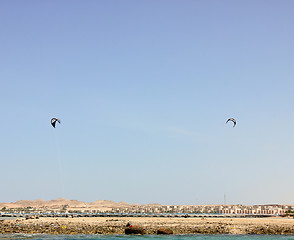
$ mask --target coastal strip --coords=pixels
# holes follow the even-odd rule
[[[29,219],[21,218],[10,220],[0,220],[0,234],[18,233],[31,234],[37,233],[52,234],[125,234],[126,229],[135,226],[144,229],[143,234],[157,234],[159,229],[166,229],[175,234],[280,234],[294,234],[294,218],[288,218],[275,217],[267,218],[183,218],[157,218],[147,217],[143,218],[137,217],[109,218],[111,217],[99,218],[85,217],[75,218],[43,218]]]

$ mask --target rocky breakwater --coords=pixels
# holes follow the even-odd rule
[[[131,234],[144,235],[145,233],[145,232],[144,228],[140,227],[141,226],[136,226],[130,225],[132,226],[127,226],[125,229],[125,234]]]
[[[20,219],[22,220],[10,220],[0,221],[0,234],[19,233],[32,234],[36,233],[53,234],[123,234],[125,228],[122,223],[116,222],[103,222],[103,223],[92,221],[83,221],[82,219],[78,219],[81,221],[68,221],[61,219],[56,219],[44,220],[42,219],[26,220]]]
[[[129,226],[131,224],[141,230],[140,234],[294,234],[294,219],[276,218],[252,219],[228,219],[230,218],[222,219],[216,218],[209,219],[189,218],[185,219],[173,218],[114,218],[97,217],[95,218],[58,218],[22,219],[0,221],[0,234],[19,233],[26,233],[31,234],[35,233],[56,234],[139,234],[136,232],[129,232],[128,229],[136,229]]]

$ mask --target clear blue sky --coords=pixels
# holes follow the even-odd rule
[[[40,1],[2,0],[0,4],[0,98],[1,120],[0,155],[2,180],[0,202],[10,202],[22,199],[55,199],[60,197],[88,202],[103,199],[133,203],[190,204],[222,204],[226,193],[227,204],[262,204],[268,203],[293,204],[294,160],[294,80],[294,2],[289,0],[278,1],[266,0],[237,1],[233,0],[157,0],[91,1],[61,0]],[[51,117],[58,117],[63,122],[54,129],[50,126]],[[234,129],[231,123],[225,123],[232,116],[238,121]]]

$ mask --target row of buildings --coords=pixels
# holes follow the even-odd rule
[[[256,214],[261,215],[282,215],[288,212],[294,212],[294,205],[279,205],[274,204],[270,205],[253,205],[249,206],[243,205],[170,205],[148,206],[144,205],[128,208],[114,208],[109,212],[116,213],[183,213],[206,214],[233,214],[252,215]]]
[[[179,213],[194,214],[211,214],[234,215],[282,215],[286,213],[294,212],[294,205],[280,205],[276,204],[264,205],[252,205],[248,206],[239,204],[240,205],[161,205],[131,205],[128,207],[119,207],[103,209],[87,207],[87,206],[81,208],[73,207],[69,205],[65,205],[58,208],[42,207],[38,208],[34,207],[30,207],[13,209],[1,208],[0,212],[29,213],[87,213],[94,214],[105,213],[126,214],[130,213],[147,214],[149,213],[158,214],[164,213],[169,214]]]

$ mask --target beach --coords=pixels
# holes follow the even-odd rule
[[[106,217],[90,217],[68,218],[51,218],[44,217],[37,219],[29,219],[21,218],[10,220],[0,220],[0,234],[20,233],[31,234],[35,233],[54,234],[125,234],[125,229],[138,228],[143,229],[145,234],[157,234],[159,229],[168,229],[174,234],[282,234],[294,234],[294,218],[288,218],[275,217],[267,218],[180,218],[140,217],[118,217],[114,218]],[[127,228],[127,224],[132,225]]]

